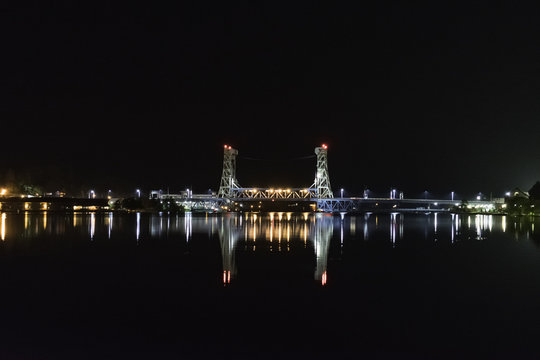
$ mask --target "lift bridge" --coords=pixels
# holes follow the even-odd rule
[[[339,208],[345,210],[352,210],[352,202],[345,199],[335,200],[331,188],[328,169],[328,146],[324,144],[315,148],[315,154],[317,159],[314,183],[310,187],[288,188],[271,188],[241,187],[236,177],[236,169],[238,150],[228,145],[224,146],[223,168],[219,190],[216,197],[209,194],[194,194],[187,190],[180,194],[166,194],[159,190],[153,190],[150,195],[151,199],[172,200],[189,209],[203,211],[222,211],[230,208],[234,203],[252,201],[302,201],[315,203],[318,209],[327,212],[331,212]]]
[[[218,194],[218,198],[227,201],[235,202],[240,201],[258,200],[289,201],[293,200],[302,201],[316,202],[318,207],[323,210],[327,210],[328,199],[329,200],[334,198],[331,188],[328,167],[328,146],[324,144],[315,148],[315,153],[317,158],[315,178],[313,183],[310,187],[277,189],[269,188],[241,187],[236,177],[236,158],[239,151],[225,144],[224,151],[223,170]]]
[[[282,201],[309,202],[315,204],[317,210],[325,212],[349,212],[363,209],[386,208],[399,208],[400,211],[415,210],[443,211],[461,204],[453,200],[415,199],[406,199],[402,197],[397,198],[391,192],[389,198],[345,197],[334,197],[331,187],[328,166],[328,146],[324,144],[315,148],[315,154],[317,159],[314,183],[310,187],[287,188],[275,188],[241,187],[236,177],[236,169],[238,150],[228,145],[224,145],[223,167],[219,190],[216,196],[205,194],[192,194],[189,190],[182,194],[164,194],[160,191],[152,191],[151,198],[158,199],[167,199],[174,200],[186,208],[194,210],[207,211],[223,211],[231,208],[234,203],[253,201]],[[496,201],[473,201],[468,202],[470,206],[486,209],[494,208]]]

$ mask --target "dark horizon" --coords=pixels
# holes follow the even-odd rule
[[[148,195],[151,190],[162,190],[166,192],[177,193],[188,188],[196,193],[205,193],[210,190],[217,193],[222,169],[222,147],[218,147],[212,159],[213,168],[199,169],[214,176],[206,181],[190,181],[190,179],[200,179],[201,174],[196,172],[189,174],[189,168],[196,168],[197,164],[189,163],[182,165],[178,163],[173,166],[178,167],[185,166],[185,173],[173,169],[159,168],[162,163],[158,161],[157,166],[140,166],[132,162],[135,171],[145,172],[152,168],[151,174],[142,173],[139,182],[136,177],[130,178],[122,178],[117,169],[113,169],[114,163],[105,174],[88,172],[86,178],[80,177],[69,168],[55,167],[42,168],[38,166],[21,169],[8,168],[1,179],[3,184],[34,184],[42,187],[42,191],[51,192],[61,190],[75,196],[84,196],[91,189],[96,191],[98,195],[106,196],[108,189],[117,195],[128,196],[135,194],[135,189],[141,189],[144,195]],[[316,160],[313,152],[286,154],[282,148],[278,155],[255,151],[244,154],[240,148],[237,163],[237,179],[242,187],[271,187],[278,188],[297,187],[301,188],[311,186],[314,180]],[[369,189],[371,197],[385,197],[392,188],[404,192],[406,198],[424,198],[428,190],[428,197],[442,199],[449,198],[453,190],[455,199],[471,199],[481,193],[487,198],[503,197],[505,193],[517,187],[527,192],[535,183],[522,187],[515,185],[494,189],[487,186],[479,186],[477,191],[472,190],[464,191],[457,187],[434,186],[435,182],[430,185],[428,179],[423,182],[408,181],[402,185],[387,179],[371,184],[360,181],[355,183],[353,179],[347,179],[347,169],[338,169],[334,163],[342,163],[335,160],[330,147],[329,150],[329,166],[332,189],[336,197],[343,187],[346,196],[362,196],[364,189]],[[93,170],[93,164],[89,162],[87,171]],[[442,175],[434,173],[432,179],[438,179]],[[180,173],[183,183],[174,178]],[[419,178],[415,174],[411,174],[412,180]],[[378,166],[384,167],[384,163]],[[354,165],[355,169],[360,165]],[[174,154],[169,155],[174,158]]]
[[[0,25],[7,38],[4,47],[1,107],[3,154],[0,159],[0,182],[14,176],[47,186],[113,189],[181,189],[188,187],[200,192],[219,187],[223,143],[239,149],[238,178],[242,186],[310,186],[315,172],[315,160],[277,161],[311,155],[314,147],[328,143],[330,178],[334,192],[343,187],[349,195],[360,195],[365,187],[383,195],[393,186],[407,195],[427,191],[443,195],[451,191],[471,197],[480,192],[497,197],[517,186],[526,191],[540,178],[538,135],[539,129],[538,26],[535,5],[480,2],[461,4],[405,4],[389,1],[366,4],[224,4],[217,2],[201,4],[172,3],[157,5],[137,1],[126,4],[19,4],[4,8]],[[257,162],[242,157],[268,159]]]

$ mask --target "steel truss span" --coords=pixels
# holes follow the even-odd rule
[[[247,199],[284,199],[307,200],[313,200],[317,198],[317,192],[315,188],[289,188],[285,189],[263,188],[238,188],[233,190],[233,198],[238,200]]]

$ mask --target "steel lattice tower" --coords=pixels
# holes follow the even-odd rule
[[[223,170],[221,179],[220,186],[218,193],[218,197],[223,198],[230,198],[234,197],[234,189],[240,188],[236,179],[236,156],[238,155],[238,151],[230,146],[225,145],[224,147]]]
[[[334,197],[332,192],[330,183],[328,167],[327,150],[327,146],[323,144],[321,147],[315,148],[315,153],[317,156],[317,166],[315,178],[315,181],[312,187],[316,189],[317,193],[317,198],[322,199],[328,199]]]

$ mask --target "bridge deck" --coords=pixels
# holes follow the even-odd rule
[[[206,194],[197,195],[193,194],[189,197],[185,197],[181,198],[176,196],[164,195],[160,196],[164,199],[168,198],[173,199],[187,208],[194,209],[218,211],[223,210],[231,203],[257,201],[311,202],[316,203],[318,209],[327,212],[368,210],[371,207],[377,207],[381,209],[392,209],[401,210],[405,209],[420,210],[425,208],[436,209],[449,209],[454,206],[458,206],[462,204],[462,200],[441,199],[393,198],[373,198],[355,197],[323,199],[317,198],[315,193],[315,189],[311,188],[270,189],[252,188],[238,188],[235,192],[236,197],[228,198],[223,198],[213,197]],[[468,200],[468,206],[482,208],[493,208],[500,202],[477,200]]]

